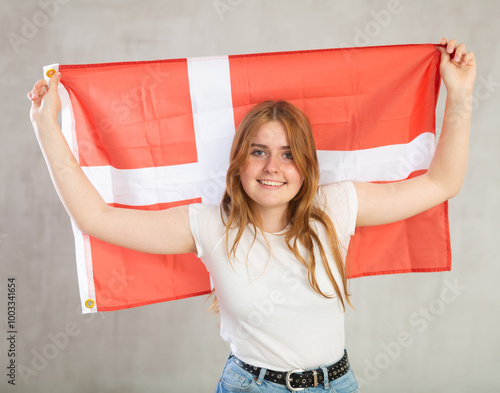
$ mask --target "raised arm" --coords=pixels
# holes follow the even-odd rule
[[[469,134],[471,119],[473,87],[476,75],[476,64],[474,54],[466,51],[466,47],[455,40],[448,41],[444,38],[440,41],[441,46],[437,48],[441,53],[440,72],[447,90],[446,106],[440,138],[433,158],[427,173],[417,177],[399,182],[383,184],[361,183],[354,183],[358,196],[358,205],[357,226],[363,226],[384,224],[401,220],[425,211],[455,196],[459,191],[462,185],[466,170],[469,142]],[[450,56],[455,52],[453,60]]]
[[[81,231],[107,242],[147,253],[164,254],[175,254],[195,252],[195,243],[190,230],[187,205],[160,211],[143,211],[109,207],[104,201],[88,179],[73,156],[63,136],[57,120],[57,115],[61,107],[57,89],[61,74],[57,73],[51,80],[49,88],[44,80],[38,81],[28,96],[32,103],[30,115],[33,126],[48,167],[53,182],[59,196],[68,213]]]

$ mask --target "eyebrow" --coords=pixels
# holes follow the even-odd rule
[[[251,147],[253,147],[268,148],[268,146],[266,145],[253,143],[252,142]],[[280,149],[283,150],[289,150],[290,148],[290,146],[281,146]]]

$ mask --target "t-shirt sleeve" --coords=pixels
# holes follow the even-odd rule
[[[191,231],[196,247],[195,255],[200,258],[207,254],[210,245],[214,238],[214,234],[218,231],[221,223],[220,210],[219,206],[200,203],[201,204],[193,204],[189,205],[189,219]]]
[[[326,210],[333,222],[337,230],[338,234],[345,238],[346,240],[355,233],[358,204],[357,195],[354,185],[350,180],[321,186],[320,185],[318,194],[326,206]]]

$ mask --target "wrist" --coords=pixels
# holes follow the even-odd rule
[[[447,86],[447,97],[454,99],[469,99],[472,97],[473,93],[473,89],[472,87],[454,88],[448,88]]]
[[[47,116],[40,115],[32,119],[32,124],[35,131],[38,136],[47,136],[53,133],[54,131],[59,129],[59,125],[57,119]]]
[[[55,125],[58,125],[57,117],[54,118],[53,116],[40,114],[42,115],[39,115],[31,121],[34,123],[40,128],[51,127]]]
[[[467,110],[465,109],[471,110],[473,102],[473,91],[470,89],[456,89],[452,90],[447,91],[446,101],[448,105],[456,110],[460,109],[461,110]]]

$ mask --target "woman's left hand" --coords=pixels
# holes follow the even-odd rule
[[[427,172],[419,176],[413,177],[402,181],[379,184],[373,183],[355,183],[358,200],[357,226],[366,226],[386,224],[405,219],[429,209],[451,198],[458,193],[462,185],[465,173],[469,146],[469,133],[472,110],[472,93],[476,75],[476,64],[474,54],[466,51],[466,47],[462,44],[458,45],[456,40],[447,41],[444,37],[437,48],[441,53],[440,72],[447,89],[446,105],[441,132],[434,156]]]
[[[441,53],[440,72],[448,92],[455,91],[472,91],[476,76],[476,64],[475,57],[473,52],[467,52],[464,44],[460,44],[454,39],[448,40],[445,38],[441,38],[440,44],[437,48]],[[451,57],[454,51],[454,55],[452,59]]]

